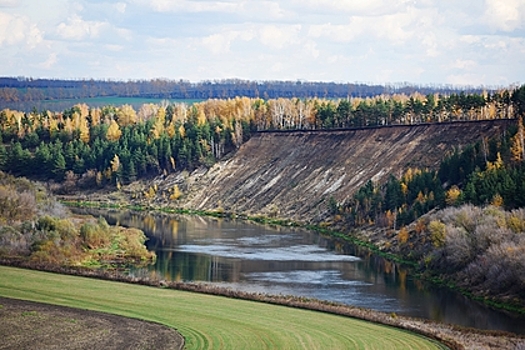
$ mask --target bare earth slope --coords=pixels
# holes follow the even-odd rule
[[[86,310],[76,309],[61,306],[44,304],[28,301],[4,298],[0,298],[0,349],[74,349],[78,350],[91,349],[163,349],[178,350],[184,348],[184,338],[175,330],[159,324],[108,314]]]
[[[391,173],[398,176],[409,167],[436,169],[444,155],[455,148],[478,141],[485,137],[501,134],[512,121],[506,120],[462,122],[442,124],[427,124],[411,126],[398,126],[338,131],[303,131],[258,133],[242,146],[231,159],[219,163],[206,172],[197,171],[184,180],[187,194],[185,206],[194,209],[216,210],[220,208],[237,213],[274,215],[299,221],[310,220],[321,220],[326,212],[329,197],[333,197],[340,203],[351,198],[358,188],[371,179],[375,181],[385,181]]]

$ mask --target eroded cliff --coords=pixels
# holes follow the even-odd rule
[[[350,199],[357,189],[371,179],[380,182],[386,180],[390,174],[401,175],[408,167],[435,169],[446,154],[456,148],[479,141],[484,137],[491,137],[503,134],[511,121],[505,120],[386,127],[338,131],[308,131],[268,132],[256,134],[230,158],[217,163],[207,171],[201,170],[194,172],[188,176],[164,179],[164,183],[180,183],[185,195],[181,200],[184,207],[195,209],[212,210],[222,209],[226,211],[253,215],[261,214],[301,221],[321,220],[326,216],[329,198],[333,197],[337,202],[342,203]]]

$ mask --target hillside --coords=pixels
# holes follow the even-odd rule
[[[159,188],[165,188],[177,183],[185,195],[179,202],[185,207],[194,209],[211,210],[221,209],[231,212],[250,214],[261,214],[303,221],[320,221],[326,216],[328,200],[333,197],[339,204],[349,200],[356,191],[369,180],[381,182],[386,180],[391,173],[398,176],[409,167],[435,169],[443,157],[452,150],[488,137],[496,136],[505,132],[506,127],[515,121],[503,120],[426,124],[411,126],[397,126],[335,131],[301,131],[256,133],[229,159],[221,161],[208,170],[198,170],[189,175],[170,176],[158,181]]]

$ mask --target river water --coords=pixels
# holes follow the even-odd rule
[[[157,253],[157,262],[146,269],[134,271],[134,274],[176,281],[204,282],[237,290],[275,294],[304,296],[404,315],[483,329],[502,330],[525,334],[525,317],[513,315],[491,309],[449,290],[428,285],[408,275],[405,269],[351,245],[335,243],[315,233],[297,229],[255,224],[239,220],[177,215],[155,215],[124,211],[89,211],[92,215],[103,215],[109,223],[142,229],[149,238],[146,246]]]

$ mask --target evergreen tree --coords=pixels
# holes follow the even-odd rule
[[[52,171],[54,175],[55,180],[59,181],[63,180],[67,169],[66,168],[66,161],[61,151],[55,154],[53,161],[53,169]]]
[[[7,158],[7,152],[5,147],[1,142],[0,144],[0,170],[4,171],[6,170]]]

